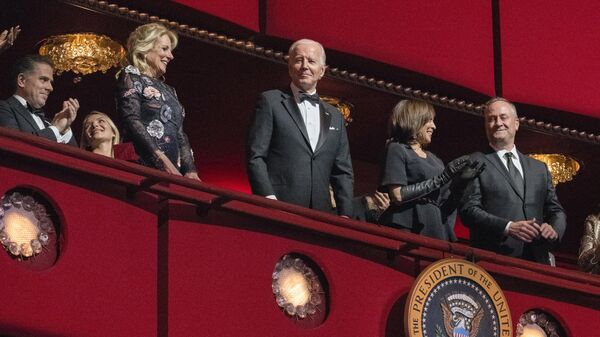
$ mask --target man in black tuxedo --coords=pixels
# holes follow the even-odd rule
[[[320,100],[316,92],[317,83],[325,73],[325,51],[320,43],[310,40],[305,39],[294,42],[289,50],[288,70],[292,82],[287,90],[271,90],[262,93],[258,99],[253,122],[249,131],[247,146],[247,169],[250,185],[254,194],[332,213],[332,206],[329,190],[330,184],[333,189],[338,215],[352,217],[353,181],[353,173],[344,118],[336,108]]]
[[[566,228],[566,215],[557,198],[550,174],[544,163],[524,155],[516,149],[514,141],[519,125],[516,109],[507,99],[495,98],[488,102],[484,113],[486,133],[490,147],[485,153],[478,152],[471,155],[472,160],[487,163],[486,168],[477,179],[472,181],[465,192],[460,209],[462,222],[470,228],[470,241],[472,246],[487,249],[502,254],[548,264],[550,263],[548,251],[560,241]]]
[[[52,91],[53,71],[52,62],[46,57],[38,55],[27,55],[18,60],[13,67],[11,73],[11,78],[14,82],[14,96],[0,102],[0,126],[16,129],[47,138],[51,140],[76,146],[77,144],[70,127],[76,117],[79,106],[77,99],[70,98],[63,102],[62,110],[56,113],[52,121],[47,120],[41,109],[45,104],[48,97]]]

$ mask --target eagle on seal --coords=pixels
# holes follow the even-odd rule
[[[476,337],[478,333],[481,322],[484,315],[483,309],[474,301],[469,296],[462,294],[452,294],[441,301],[441,306],[444,322],[445,330],[448,337]]]

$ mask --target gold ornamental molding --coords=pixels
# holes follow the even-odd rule
[[[283,64],[287,63],[288,56],[282,52],[256,45],[251,41],[237,39],[203,29],[172,21],[105,1],[91,0],[57,0],[63,3],[85,8],[109,15],[141,23],[160,22],[184,36],[229,49]],[[373,77],[352,72],[335,67],[327,68],[326,74],[328,77],[363,86],[376,90],[407,98],[413,98],[422,100],[437,106],[449,108],[481,117],[484,109],[484,104],[478,104],[417,89],[377,79]],[[523,116],[519,118],[521,126],[546,134],[557,135],[579,141],[600,145],[600,134],[596,134],[566,127]]]
[[[529,157],[536,159],[545,163],[550,171],[553,185],[555,186],[560,183],[571,181],[575,175],[581,170],[581,164],[573,157],[561,154],[530,154]]]
[[[48,37],[43,41],[39,51],[40,55],[46,55],[52,59],[57,76],[66,71],[73,71],[75,74],[86,75],[99,71],[105,73],[111,68],[124,65],[125,57],[125,50],[122,45],[107,36],[93,33],[74,33]]]

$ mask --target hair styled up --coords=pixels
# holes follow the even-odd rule
[[[426,123],[434,119],[435,115],[435,111],[432,105],[426,102],[417,100],[401,100],[393,109],[388,124],[388,130],[390,138],[401,143],[412,144],[417,143],[417,133]]]
[[[153,47],[158,38],[164,35],[167,35],[171,41],[172,49],[175,49],[178,43],[178,37],[176,33],[159,23],[150,23],[137,27],[129,36],[127,42],[127,57],[130,64],[139,69],[143,73],[149,69],[149,66],[146,61],[145,56]]]
[[[16,92],[17,88],[17,79],[20,74],[25,74],[34,70],[37,64],[45,64],[54,69],[54,65],[52,61],[49,57],[45,55],[40,55],[32,54],[30,55],[26,55],[20,58],[14,63],[10,69],[9,74],[11,89]]]
[[[91,145],[88,138],[86,131],[86,127],[85,126],[87,121],[93,116],[99,116],[105,120],[108,123],[114,134],[112,142],[113,145],[116,145],[120,143],[120,134],[116,126],[110,117],[106,114],[102,112],[94,110],[89,113],[85,118],[82,123],[82,132],[80,140],[80,148],[90,151],[91,149]]]

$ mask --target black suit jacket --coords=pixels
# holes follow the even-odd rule
[[[566,226],[566,215],[557,198],[550,174],[545,164],[539,161],[526,156],[519,152],[519,158],[522,166],[524,178],[524,195],[520,195],[501,160],[492,148],[485,153],[478,152],[471,155],[472,160],[486,163],[486,168],[478,178],[474,179],[466,189],[460,210],[460,215],[464,224],[470,228],[470,242],[472,246],[491,250],[501,254],[517,257],[548,264],[548,251],[551,245],[545,239],[538,239],[531,243],[527,243],[504,235],[504,230],[509,221],[515,221],[536,219],[539,224],[546,222],[551,225],[557,232],[560,240],[563,236]]]
[[[3,101],[0,101],[0,126],[19,130],[49,139],[55,141],[57,141],[55,134],[50,128],[45,128],[40,130],[34,119],[32,117],[30,112],[13,96]],[[73,135],[68,145],[77,146],[77,143]]]
[[[249,180],[253,193],[261,196],[274,195],[280,200],[323,211],[332,211],[329,190],[329,184],[333,189],[339,215],[352,216],[353,180],[353,173],[344,118],[336,108],[324,102],[320,101],[321,129],[318,142],[314,153],[310,145],[308,135],[299,108],[291,93],[272,89],[261,94],[257,103],[254,119],[249,132],[247,143],[247,169]]]

